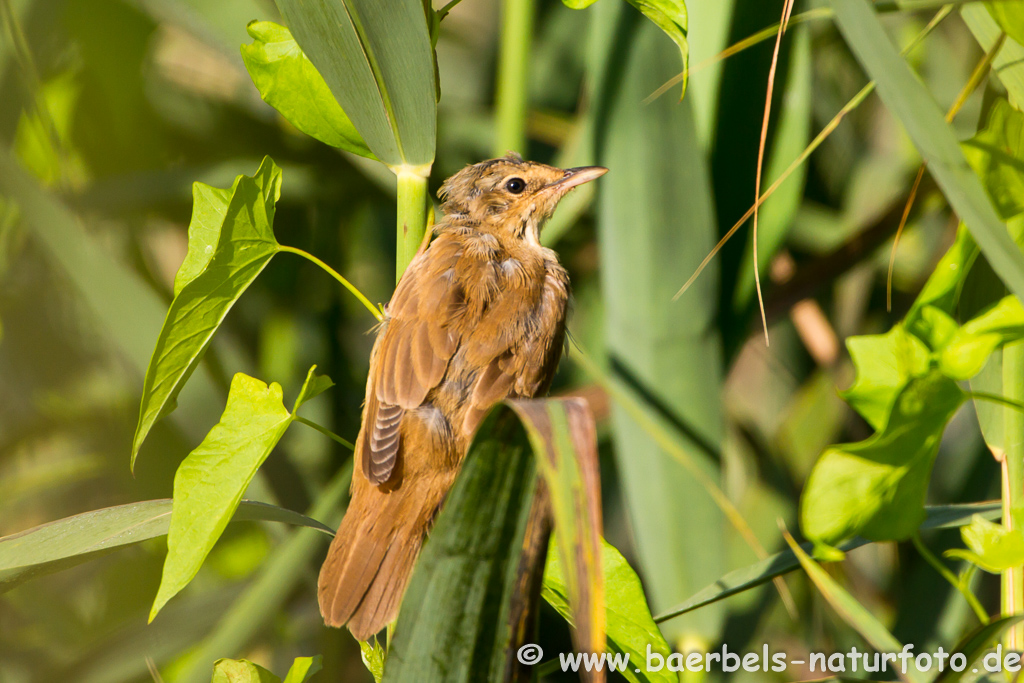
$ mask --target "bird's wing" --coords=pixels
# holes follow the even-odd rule
[[[419,256],[410,264],[388,306],[388,317],[373,350],[362,434],[362,470],[370,482],[376,485],[387,481],[393,472],[400,444],[400,428],[405,412],[421,405],[430,390],[442,380],[448,364],[458,345],[458,336],[445,312],[458,305],[459,289],[452,286],[450,271],[458,255],[458,251],[442,241],[436,241],[430,251]]]
[[[556,266],[548,270],[543,287],[536,297],[526,297],[512,289],[508,295],[511,299],[502,308],[520,307],[514,318],[518,324],[510,335],[507,328],[504,333],[482,334],[466,341],[467,346],[476,343],[486,346],[481,349],[467,349],[467,356],[488,356],[474,384],[462,429],[465,435],[471,435],[492,405],[508,397],[532,397],[547,391],[560,358],[565,332],[565,311],[568,299],[568,277],[564,270]],[[495,341],[505,339],[503,344],[495,345]]]

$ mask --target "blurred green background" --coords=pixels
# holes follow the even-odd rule
[[[224,188],[269,154],[285,171],[275,228],[280,243],[301,247],[328,262],[376,302],[387,302],[394,283],[394,178],[376,164],[330,149],[295,130],[259,98],[238,55],[251,19],[281,20],[271,0],[0,0],[0,468],[0,535],[103,506],[170,496],[174,469],[218,419],[231,375],[240,371],[284,386],[289,401],[314,362],[338,385],[309,408],[309,416],[349,439],[357,433],[374,320],[345,290],[300,258],[276,258],[231,313],[173,416],[156,425],[132,477],[127,467],[143,375],[184,254],[193,180]],[[955,233],[956,218],[927,182],[912,212],[896,258],[891,312],[886,309],[885,281],[890,245],[920,160],[899,124],[873,96],[856,109],[761,210],[759,251],[772,346],[765,347],[757,313],[749,232],[743,230],[678,301],[671,299],[714,244],[751,205],[772,40],[708,66],[704,60],[780,19],[782,0],[690,0],[691,84],[681,104],[677,87],[650,102],[644,99],[680,70],[678,48],[626,3],[607,0],[577,12],[554,0],[537,0],[529,65],[526,157],[558,165],[603,164],[612,172],[557,213],[545,236],[571,273],[575,300],[570,326],[574,340],[638,394],[652,417],[679,434],[688,454],[719,481],[770,552],[780,548],[777,518],[794,528],[798,495],[813,462],[827,443],[865,438],[872,431],[836,395],[853,377],[842,343],[850,335],[885,331],[902,316]],[[158,584],[164,542],[147,542],[0,594],[0,682],[151,681],[147,657],[167,680],[192,680],[205,642],[283,672],[296,655],[324,654],[323,680],[370,680],[349,634],[323,628],[314,595],[322,542],[308,562],[274,567],[269,561],[297,531],[273,524],[232,524],[195,581],[147,627],[145,618]],[[606,535],[630,560],[644,581],[653,613],[664,611],[755,556],[728,526],[701,486],[574,363],[571,345],[553,391],[586,395],[599,417]],[[496,63],[502,12],[496,0],[463,0],[442,24],[437,49],[441,93],[432,191],[461,166],[505,152],[495,138]],[[783,42],[765,160],[765,188],[867,81],[828,18],[794,23]],[[660,624],[674,646],[743,650],[834,651],[861,644],[799,576],[788,578],[801,618],[791,620],[771,585]],[[918,651],[957,639],[973,618],[963,600],[908,545],[872,544],[835,570],[853,594]],[[350,454],[311,430],[291,430],[246,496],[304,512]],[[998,496],[998,469],[987,454],[969,405],[947,430],[930,491],[933,503],[970,501]],[[956,11],[907,57],[945,111],[983,54]],[[887,12],[884,26],[901,46],[921,30],[938,5],[929,10]],[[975,133],[985,100],[1002,87],[993,78],[964,105],[954,124],[963,139]],[[564,621],[545,610],[540,641],[549,654],[571,649]],[[994,611],[999,583],[988,578],[980,592]],[[957,542],[956,531],[928,538],[935,550]],[[797,14],[819,3],[797,2]]]

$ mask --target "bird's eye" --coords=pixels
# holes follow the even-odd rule
[[[522,178],[515,177],[508,180],[505,184],[506,190],[513,194],[521,194],[526,188],[526,183]]]

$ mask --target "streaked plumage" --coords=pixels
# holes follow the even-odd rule
[[[597,166],[565,171],[510,155],[470,166],[446,181],[441,191],[445,218],[435,227],[436,238],[412,260],[389,303],[372,352],[361,430],[356,446],[351,502],[319,576],[320,609],[328,626],[347,625],[358,640],[365,640],[394,619],[425,535],[452,484],[476,426],[491,406],[507,397],[532,397],[547,390],[561,354],[570,281],[553,251],[539,245],[539,231],[561,197],[573,187],[606,172]]]

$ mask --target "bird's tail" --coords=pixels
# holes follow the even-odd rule
[[[397,617],[400,604],[425,535],[447,488],[435,479],[406,480],[397,488],[386,490],[371,484],[357,473],[351,501],[319,575],[318,594],[321,612],[327,625],[338,627],[347,625],[355,638],[363,642],[378,632]]]

